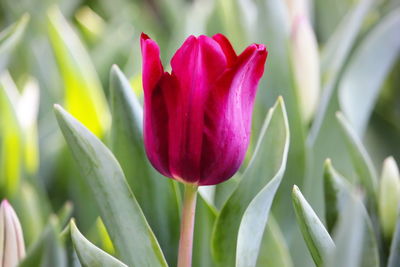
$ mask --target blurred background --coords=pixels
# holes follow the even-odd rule
[[[238,54],[250,43],[264,43],[269,51],[265,73],[258,90],[253,122],[252,142],[243,169],[251,156],[266,113],[280,94],[284,98],[289,118],[291,141],[287,170],[273,207],[275,230],[286,252],[287,266],[309,266],[311,259],[295,223],[290,195],[293,184],[298,185],[323,221],[324,207],[322,183],[324,161],[329,157],[337,170],[351,181],[358,175],[335,114],[340,110],[347,119],[355,135],[361,140],[372,159],[373,167],[380,173],[383,160],[391,155],[400,163],[400,0],[394,0],[171,0],[0,0],[0,198],[9,198],[21,220],[28,249],[40,240],[51,218],[58,217],[60,231],[63,227],[63,219],[74,216],[81,231],[94,243],[110,253],[113,249],[90,193],[67,148],[54,116],[53,103],[60,103],[109,146],[113,122],[110,108],[109,75],[112,64],[117,64],[129,79],[136,96],[141,100],[142,94],[139,38],[142,31],[159,43],[163,64],[167,67],[174,52],[188,35],[223,33],[229,38]],[[153,198],[154,190],[132,177],[139,173],[144,177],[154,172],[147,164],[144,171],[141,163],[147,161],[143,154],[138,160],[127,155],[118,157],[136,196],[157,236],[171,266],[175,264],[179,216],[170,206],[155,212],[152,206],[163,200]],[[215,207],[219,209],[239,178],[240,174],[215,189],[212,196]],[[209,240],[205,240],[202,249],[195,250],[195,266],[213,266],[205,258],[209,256]],[[62,242],[56,240],[60,266],[73,265],[64,252]],[[213,219],[200,214],[199,219],[205,227],[212,228]],[[165,209],[169,212],[169,222],[165,222]]]

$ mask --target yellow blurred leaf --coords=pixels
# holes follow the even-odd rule
[[[108,128],[110,124],[110,114],[101,84],[88,54],[83,45],[74,31],[65,19],[57,7],[52,7],[48,12],[48,30],[50,39],[58,65],[60,72],[64,82],[65,96],[65,105],[68,111],[76,118],[80,121],[96,135],[101,137]]]

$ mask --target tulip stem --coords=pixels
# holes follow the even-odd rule
[[[198,186],[191,184],[185,184],[184,187],[185,187],[183,207],[183,211],[181,220],[180,239],[179,243],[178,262],[178,267],[190,267],[192,260],[193,234],[194,230],[195,214],[196,205],[197,191]]]

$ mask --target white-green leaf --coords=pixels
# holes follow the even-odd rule
[[[75,223],[72,219],[70,223],[71,238],[76,252],[79,258],[79,260],[83,267],[100,267],[104,266],[111,267],[126,267],[128,266],[117,259],[103,251],[94,245],[82,235],[75,224]]]
[[[9,57],[11,52],[15,47],[21,39],[23,35],[30,18],[29,14],[24,14],[19,20],[2,31],[0,33],[0,74],[7,65]]]
[[[325,261],[327,256],[335,250],[335,245],[331,237],[323,224],[307,201],[303,196],[298,187],[295,184],[293,188],[292,195],[293,204],[296,214],[297,218],[297,222],[301,230],[304,239],[306,243],[311,254],[315,264],[320,267],[324,266]]]
[[[338,225],[335,232],[334,239],[336,246],[333,252],[329,254],[326,266],[331,267],[357,267],[361,266],[363,253],[362,253],[364,238],[364,230],[365,224],[363,218],[363,209],[361,205],[361,198],[359,194],[355,194],[353,193],[349,199],[345,208],[339,219]]]
[[[20,262],[19,267],[30,267],[34,266],[47,267],[67,267],[67,259],[65,251],[60,239],[59,234],[60,232],[59,221],[53,214],[49,219],[48,223],[41,234],[40,238],[34,244],[30,246],[24,259]]]
[[[282,99],[279,104],[281,109],[283,122],[285,126],[285,134],[284,132],[285,142],[284,149],[281,160],[281,164],[275,175],[261,191],[255,196],[246,209],[243,215],[240,225],[238,235],[236,257],[236,267],[245,267],[256,266],[257,260],[261,245],[262,240],[272,204],[277,190],[285,172],[290,140],[289,131],[289,127],[286,115],[286,111]]]
[[[263,189],[279,171],[286,160],[288,141],[289,135],[285,109],[283,101],[281,97],[269,112],[265,120],[263,128],[261,132],[255,152],[237,187],[223,207],[217,219],[214,230],[212,242],[213,255],[216,260],[216,263],[222,266],[234,266],[236,252],[237,236],[243,215],[249,205],[257,194],[261,195],[258,199],[265,196],[262,192],[269,192],[271,185]],[[266,224],[258,226],[258,234],[262,236]],[[263,209],[263,220],[266,220],[269,209]],[[259,244],[255,244],[254,248],[258,250]],[[276,179],[271,182],[275,187]]]
[[[371,201],[375,201],[377,190],[377,181],[378,183],[377,173],[374,167],[371,159],[362,143],[360,139],[354,131],[350,124],[343,115],[342,113],[338,112],[336,115],[348,148],[353,164],[358,176],[360,182],[368,193],[368,196],[372,197]]]
[[[162,176],[151,166],[148,160],[144,149],[142,128],[143,112],[141,106],[128,81],[125,76],[115,64],[111,69],[110,78],[110,99],[112,116],[111,143],[112,150],[124,171],[127,180],[139,204],[147,218],[150,225],[154,231],[168,261],[174,266],[176,258],[176,252],[179,239],[180,210],[178,205],[177,196],[175,191],[179,189],[176,181]]]
[[[327,216],[327,220],[333,230],[332,232],[337,233],[337,230],[340,226],[340,220],[343,220],[343,216],[347,216],[345,213],[346,209],[354,196],[352,185],[341,175],[336,171],[329,160],[327,160],[325,166],[324,188],[325,194],[325,207]],[[380,259],[379,258],[379,253],[375,230],[373,226],[372,221],[366,209],[360,200],[357,207],[361,209],[361,213],[363,229],[363,238],[362,247],[361,266],[366,267],[374,267],[379,266]]]
[[[332,232],[337,222],[339,215],[340,211],[343,209],[347,202],[347,195],[350,190],[350,184],[346,183],[345,178],[338,173],[333,167],[330,159],[327,159],[325,163],[324,176],[324,189],[325,211],[325,217],[328,230]]]
[[[400,215],[397,220],[397,222],[395,232],[392,238],[390,249],[389,257],[388,259],[388,263],[387,267],[396,267],[400,266]]]
[[[272,214],[270,214],[270,218],[268,220],[267,226],[265,230],[263,238],[262,243],[257,261],[257,267],[273,266],[286,267],[292,267],[293,265],[292,259],[289,250],[288,245],[283,234],[280,226]]]
[[[197,203],[195,219],[194,237],[193,246],[193,253],[192,266],[199,267],[214,267],[213,260],[211,253],[210,244],[211,241],[213,228],[217,215],[214,207],[209,204],[200,194],[199,194]]]
[[[359,136],[363,136],[369,119],[377,99],[384,80],[388,74],[400,53],[400,36],[399,32],[400,26],[400,9],[397,8],[384,17],[368,34],[356,50],[351,58],[349,63],[339,84],[339,97],[341,108]]]
[[[78,121],[59,106],[55,105],[56,116],[60,127],[82,174],[93,194],[101,216],[108,230],[117,252],[122,260],[127,264],[133,266],[167,266],[166,262],[157,241],[144,216],[135,198],[127,184],[122,170],[119,164],[109,149],[86,128]]]
[[[318,109],[317,108],[316,116],[309,135],[308,142],[313,145],[320,133],[322,125],[327,116],[328,108],[333,98],[340,71],[344,65],[349,55],[357,37],[361,29],[362,23],[373,5],[373,1],[369,0],[361,0],[355,6],[346,16],[342,21],[324,48],[321,57],[321,69],[323,81],[323,92]]]

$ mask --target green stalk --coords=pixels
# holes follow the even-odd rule
[[[192,257],[193,237],[195,217],[196,202],[197,196],[197,190],[198,186],[191,184],[185,184],[184,187],[185,187],[183,207],[183,211],[181,220],[180,239],[179,243],[178,262],[178,267],[191,267]]]

